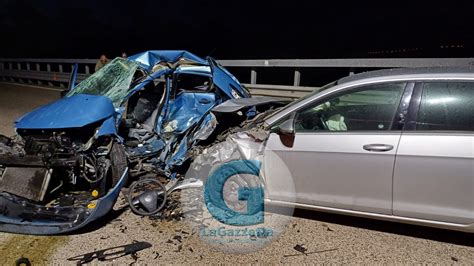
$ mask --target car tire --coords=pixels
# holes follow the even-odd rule
[[[115,186],[120,179],[127,166],[127,159],[125,151],[122,145],[118,143],[114,142],[112,146],[110,154],[111,165],[112,181],[112,186]],[[127,175],[125,178],[128,178],[128,172]]]

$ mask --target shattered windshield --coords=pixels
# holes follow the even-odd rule
[[[103,95],[111,99],[115,107],[118,107],[123,99],[125,98],[128,93],[131,82],[138,67],[138,63],[121,58],[116,58],[98,71],[80,83],[71,91],[66,95],[69,97],[78,94]]]

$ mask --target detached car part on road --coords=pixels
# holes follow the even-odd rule
[[[16,121],[17,136],[13,138],[0,137],[0,231],[34,234],[56,234],[75,230],[84,226],[109,212],[116,200],[121,189],[128,181],[128,176],[137,179],[149,176],[159,176],[175,181],[169,185],[170,190],[186,187],[176,183],[176,176],[192,156],[192,148],[199,142],[211,142],[219,131],[255,115],[259,103],[267,104],[268,100],[256,98],[237,114],[233,111],[232,118],[218,123],[218,118],[211,110],[218,105],[232,99],[245,99],[251,96],[236,78],[211,58],[205,60],[185,51],[149,51],[126,58],[117,58],[70,90],[64,98],[27,113]]]

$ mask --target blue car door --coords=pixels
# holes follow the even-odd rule
[[[180,134],[184,133],[190,128],[198,123],[204,115],[210,111],[214,106],[216,102],[216,97],[215,93],[211,92],[181,91],[174,99],[169,100],[169,110],[166,118],[161,130],[161,133],[168,134],[166,133]]]
[[[247,98],[251,96],[248,92],[233,75],[222,66],[213,59],[209,57],[207,59],[211,68],[212,72],[212,77],[214,85],[216,86],[227,95],[230,99],[235,98]]]

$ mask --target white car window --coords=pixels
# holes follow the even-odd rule
[[[420,106],[418,114],[416,130],[447,130],[470,131],[474,130],[474,82],[430,82],[424,84]]]
[[[405,87],[405,83],[387,83],[362,87],[337,95],[329,97],[310,106],[297,113],[295,126],[296,132],[329,131],[344,131],[389,130],[396,111],[398,107]]]

